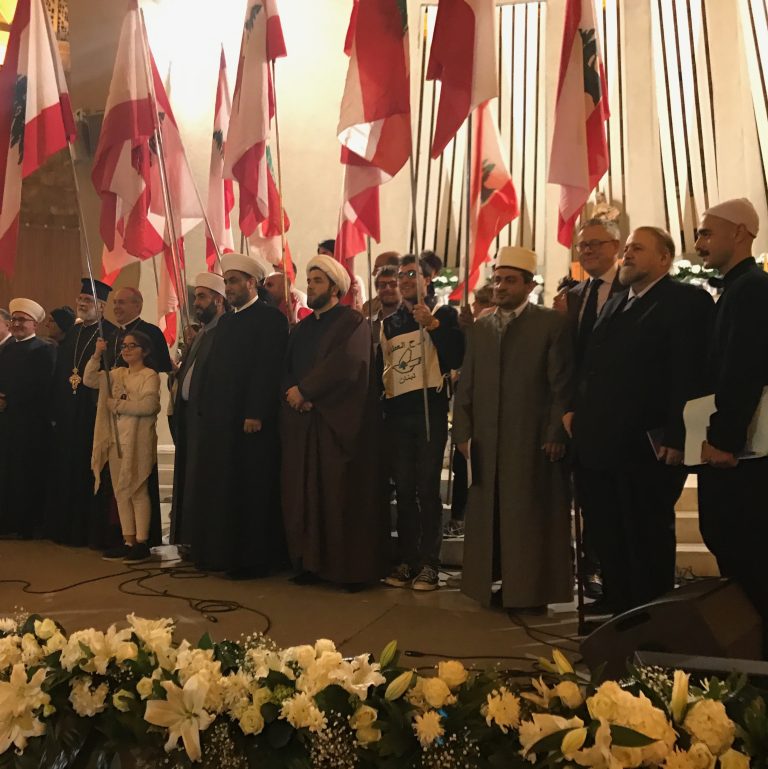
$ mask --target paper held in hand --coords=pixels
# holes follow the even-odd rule
[[[707,433],[711,415],[716,411],[714,394],[688,401],[684,410],[684,418],[686,433],[684,464],[690,466],[701,465],[701,450],[702,444],[707,438]],[[747,441],[744,450],[736,456],[740,460],[768,456],[768,386],[763,391],[761,398],[748,430]]]

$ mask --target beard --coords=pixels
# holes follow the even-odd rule
[[[195,315],[198,321],[205,325],[207,325],[215,317],[216,311],[216,305],[212,303],[204,308],[195,310]]]
[[[332,293],[331,288],[329,290],[321,294],[311,298],[308,298],[308,305],[311,309],[316,310],[321,309],[327,305],[331,301]]]

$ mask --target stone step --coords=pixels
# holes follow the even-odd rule
[[[688,512],[697,511],[698,509],[698,491],[696,486],[690,486],[686,485],[684,488],[682,493],[675,506],[676,511]]]
[[[678,544],[703,544],[703,540],[700,532],[697,512],[690,512],[676,511],[676,537]]]
[[[686,573],[686,576],[694,576],[698,577],[719,576],[719,572],[715,558],[708,550],[704,544],[678,544],[676,561],[678,570]]]

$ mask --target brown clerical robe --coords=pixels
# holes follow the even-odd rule
[[[296,384],[313,409],[307,412],[296,412],[283,400],[281,414],[283,515],[291,559],[295,567],[340,584],[368,582],[381,578],[387,572],[389,533],[386,487],[379,459],[379,411],[370,333],[367,322],[352,308],[338,306],[318,316],[313,314],[299,323],[289,340],[284,391]]]

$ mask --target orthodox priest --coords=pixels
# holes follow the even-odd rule
[[[257,260],[242,254],[227,254],[221,258],[226,297],[233,310],[220,318],[213,343],[205,364],[195,376],[202,376],[198,410],[202,438],[196,450],[197,483],[190,511],[190,540],[192,560],[198,568],[211,571],[224,571],[233,579],[257,578],[287,564],[280,504],[278,417],[281,379],[288,337],[288,321],[280,310],[258,299],[257,285],[266,275],[266,270]]]
[[[566,436],[561,420],[568,406],[572,359],[572,343],[567,320],[556,311],[530,304],[528,298],[535,285],[536,254],[521,247],[504,247],[499,250],[493,274],[495,312],[477,319],[467,331],[468,344],[454,407],[453,437],[458,449],[471,462],[472,478],[467,507],[462,592],[486,606],[491,604],[493,582],[501,580],[500,604],[509,609],[540,609],[549,604],[572,599],[570,544],[570,501],[568,469],[564,462]]]
[[[115,334],[115,326],[101,317],[112,287],[100,281],[83,278],[80,292],[76,300],[77,323],[70,328],[59,346],[51,399],[53,428],[52,463],[46,515],[46,535],[62,544],[103,548],[111,544],[109,518],[109,485],[101,483],[99,493],[95,495],[91,459],[98,392],[83,385],[82,378],[86,363],[93,356],[97,339],[101,336],[106,339]]]
[[[0,535],[29,539],[40,534],[45,497],[47,470],[47,447],[50,435],[50,422],[48,402],[55,363],[56,347],[36,335],[37,328],[46,318],[45,310],[35,301],[18,297],[10,302],[11,333],[16,340],[0,357],[0,469]]]
[[[369,326],[360,313],[338,303],[350,287],[350,275],[335,258],[319,254],[308,263],[307,297],[313,314],[298,324],[289,340],[281,415],[283,515],[290,556],[294,566],[300,571],[299,581],[319,578],[353,587],[383,578],[387,570],[389,535],[387,499],[379,469],[378,392]]]

